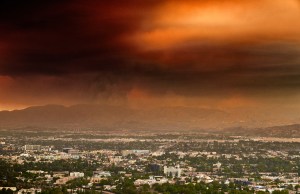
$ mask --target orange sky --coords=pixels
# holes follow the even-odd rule
[[[124,2],[103,2],[88,0],[83,3],[78,0],[70,2],[44,0],[40,2],[34,1],[25,3],[20,0],[15,2],[3,1],[0,6],[0,109],[17,109],[34,105],[53,104],[62,104],[67,105],[85,103],[112,104],[137,108],[149,108],[159,106],[186,106],[212,108],[227,110],[246,109],[271,110],[278,107],[287,112],[300,106],[300,0],[294,0],[201,0],[172,1],[132,0]]]

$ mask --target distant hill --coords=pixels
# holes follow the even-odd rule
[[[245,128],[241,127],[235,128],[229,128],[224,130],[224,133],[235,135],[252,136],[272,137],[276,137],[293,138],[300,138],[300,124],[294,124],[292,125],[286,125],[269,127],[261,128]]]
[[[84,129],[109,130],[165,130],[178,131],[219,129],[230,128],[230,130],[227,129],[223,132],[238,134],[260,134],[280,136],[282,134],[287,136],[289,135],[293,136],[299,133],[299,125],[292,125],[288,127],[272,127],[261,130],[263,127],[275,125],[269,121],[272,125],[265,125],[267,118],[254,119],[245,114],[231,113],[215,109],[198,108],[190,107],[165,107],[149,109],[132,109],[127,107],[96,105],[89,105],[83,104],[68,107],[57,105],[51,105],[30,107],[22,110],[6,111],[0,111],[0,129],[32,128]],[[250,131],[246,127],[252,128]],[[287,128],[290,132],[285,131]]]
[[[158,130],[176,130],[220,127],[217,121],[223,120],[229,114],[220,110],[182,107],[169,107],[144,110],[140,110],[114,106],[90,105],[78,105],[67,107],[59,105],[48,105],[42,106],[30,107],[22,110],[8,111],[0,111],[0,128],[37,127],[79,129],[79,128],[112,129],[146,130],[150,129],[153,130],[157,129]]]

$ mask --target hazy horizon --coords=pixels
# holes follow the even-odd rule
[[[164,107],[181,107],[218,110],[230,113],[235,121],[244,119],[269,123],[298,123],[300,112],[300,0],[266,0],[244,1],[235,0],[171,1],[132,0],[124,2],[75,1],[13,1],[5,0],[0,3],[0,110],[12,110],[51,104],[69,106],[79,104],[88,104],[112,106],[141,110],[146,110]]]

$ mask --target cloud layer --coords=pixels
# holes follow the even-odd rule
[[[87,0],[83,2],[78,0],[52,1],[48,0],[38,1],[5,0],[0,2],[0,105],[4,108],[22,107],[38,104],[59,103],[63,104],[92,103],[132,104],[136,106],[173,104],[178,105],[223,107],[227,108],[236,104],[242,104],[249,107],[269,101],[270,107],[280,101],[282,106],[299,105],[300,73],[300,4],[298,0],[261,0],[247,1],[231,0],[227,1],[219,0],[155,1],[147,0],[113,1],[107,2]],[[238,99],[234,103],[231,99]],[[285,102],[287,98],[292,100]]]

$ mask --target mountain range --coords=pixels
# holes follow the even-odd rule
[[[66,106],[58,105],[35,106],[20,110],[8,111],[0,111],[0,128],[4,129],[29,127],[46,128],[79,129],[85,128],[99,130],[112,130],[116,129],[135,130],[171,130],[178,131],[212,129],[220,129],[234,127],[269,127],[273,123],[265,125],[266,121],[262,119],[258,120],[251,118],[246,114],[237,114],[216,109],[188,107],[165,107],[149,109],[137,109],[118,106],[96,105],[81,104],[81,105]]]

